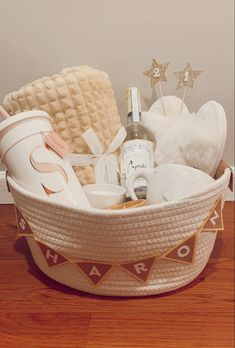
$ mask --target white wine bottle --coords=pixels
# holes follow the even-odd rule
[[[129,176],[132,172],[139,168],[153,169],[154,163],[154,155],[155,141],[154,137],[151,132],[144,127],[141,123],[141,110],[140,97],[138,88],[134,87],[127,88],[127,100],[128,120],[128,124],[126,129],[127,135],[120,149],[120,163],[121,181],[121,185],[127,189],[126,183]],[[137,197],[140,199],[146,197],[146,193],[147,189],[145,180],[141,178],[136,180],[134,189]],[[129,193],[127,191],[127,198],[129,197]]]

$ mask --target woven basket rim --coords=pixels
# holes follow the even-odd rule
[[[29,191],[22,187],[12,178],[10,176],[6,177],[10,187],[11,188],[22,195],[37,202],[45,204],[55,208],[67,210],[74,213],[83,213],[87,215],[108,216],[123,216],[127,215],[132,216],[136,215],[137,209],[110,210],[100,209],[90,207],[85,209],[74,207],[68,206],[62,203],[58,202],[48,201],[47,199]],[[230,169],[226,168],[223,175],[219,178],[215,180],[211,183],[207,185],[202,189],[196,191],[184,198],[179,200],[174,200],[167,202],[157,204],[149,205],[138,207],[138,212],[144,213],[146,211],[157,210],[155,209],[161,210],[167,207],[167,208],[178,206],[187,202],[192,203],[193,201],[197,201],[200,196],[216,187],[227,178],[228,180],[231,173]]]

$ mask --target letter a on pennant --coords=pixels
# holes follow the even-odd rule
[[[65,257],[56,251],[46,245],[45,244],[38,241],[37,242],[37,243],[40,248],[49,267],[52,267],[63,263],[67,261],[68,261]]]
[[[196,247],[197,233],[195,233],[195,234],[186,240],[182,242],[172,249],[162,256],[161,258],[167,259],[178,262],[189,264],[193,264],[194,260],[195,253]]]
[[[89,261],[85,262],[86,261],[82,261],[76,263],[79,268],[93,285],[95,285],[99,284],[106,274],[111,270],[112,266],[111,264],[94,262],[93,261]]]
[[[18,234],[20,236],[32,236],[33,234],[31,227],[29,225],[25,219],[23,215],[19,209],[15,206],[15,211],[17,224]]]
[[[144,283],[147,283],[147,281],[154,263],[156,258],[155,256],[148,258],[122,264],[120,266],[130,274],[136,278]]]
[[[201,231],[213,231],[224,230],[224,226],[222,208],[222,198],[216,201],[216,202],[205,221],[203,224]]]

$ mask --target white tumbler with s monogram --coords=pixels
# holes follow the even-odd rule
[[[5,120],[0,123],[0,157],[5,165],[10,176],[20,185],[26,189],[47,198],[52,201],[59,202],[66,205],[82,208],[89,208],[90,204],[74,172],[70,163],[62,158],[55,152],[46,146],[44,137],[48,134],[54,132],[50,116],[44,111],[33,110],[20,113]]]

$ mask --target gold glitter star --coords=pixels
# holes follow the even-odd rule
[[[165,72],[168,67],[168,65],[171,63],[162,64],[158,63],[153,57],[151,68],[143,73],[144,75],[148,76],[151,80],[151,87],[154,87],[154,85],[161,81],[163,81],[167,82],[166,75],[165,77]]]
[[[178,83],[176,88],[178,89],[183,87],[187,87],[194,88],[194,80],[203,72],[201,71],[196,71],[192,70],[190,63],[187,63],[184,69],[185,70],[183,70],[179,72],[174,72],[174,74],[178,79]]]

